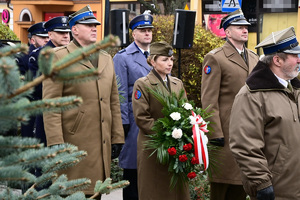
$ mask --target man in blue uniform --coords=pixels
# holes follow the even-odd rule
[[[123,167],[123,180],[129,180],[130,184],[129,186],[123,189],[123,200],[138,200],[137,175],[137,137],[139,130],[134,121],[131,98],[133,90],[133,85],[138,78],[146,76],[151,71],[151,67],[147,63],[147,57],[149,54],[149,49],[152,38],[152,32],[153,24],[152,26],[153,17],[149,14],[144,14],[137,16],[130,22],[129,27],[132,31],[132,35],[135,40],[128,47],[118,52],[113,58],[115,70],[120,82],[120,86],[119,90],[124,92],[125,100],[121,104],[122,121],[125,134],[125,143],[119,157],[119,164],[122,169]]]
[[[39,67],[38,66],[38,57],[40,52],[43,48],[48,46],[52,48],[67,45],[70,41],[70,31],[71,31],[67,23],[68,21],[68,17],[64,16],[59,16],[61,17],[56,17],[51,19],[44,23],[44,27],[47,31],[50,39],[45,46],[36,49],[32,51],[32,52],[29,56],[28,67],[31,72],[32,72],[34,77],[39,76],[38,71]],[[42,115],[38,115],[35,120],[36,128],[35,134],[36,138],[39,138],[46,146],[46,138],[44,128],[43,119]],[[40,85],[36,86],[33,95],[34,100],[38,100],[42,99],[42,84],[38,84]]]
[[[30,45],[29,48],[28,54],[18,54],[16,58],[16,61],[19,68],[21,74],[24,75],[28,72],[28,64],[29,54],[35,49],[45,45],[49,40],[48,34],[46,30],[43,26],[44,22],[40,22],[31,26],[28,30],[28,40]],[[34,128],[35,116],[31,116],[26,124],[21,124],[21,135],[24,137],[34,137]],[[27,97],[31,100],[34,100],[30,97]]]
[[[18,67],[19,65],[20,73],[24,75],[28,70],[28,62],[29,54],[35,49],[44,46],[49,40],[48,34],[46,30],[43,25],[44,25],[44,22],[40,22],[31,26],[28,30],[28,37],[29,49],[28,54],[20,54],[16,59]]]

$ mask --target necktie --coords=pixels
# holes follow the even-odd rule
[[[149,53],[148,51],[145,51],[144,54],[146,58],[148,57]]]
[[[293,92],[293,88],[290,82],[291,81],[288,81],[288,85],[287,88],[292,92]]]
[[[245,56],[244,52],[240,52],[242,53],[240,54],[244,61],[246,62]]]

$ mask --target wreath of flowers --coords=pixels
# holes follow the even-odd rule
[[[206,134],[209,132],[209,122],[203,120],[211,116],[205,109],[198,108],[194,106],[194,102],[183,98],[184,90],[181,91],[178,96],[174,93],[168,96],[165,96],[160,92],[149,89],[150,92],[163,106],[162,112],[165,117],[156,120],[152,129],[156,133],[149,135],[150,139],[146,143],[147,149],[154,149],[150,156],[157,155],[158,162],[164,165],[168,164],[168,170],[171,176],[170,188],[174,188],[178,182],[182,185],[183,184],[194,178],[200,173],[208,169],[209,163],[208,154],[209,146],[207,145],[208,141]]]

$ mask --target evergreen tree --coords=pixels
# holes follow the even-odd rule
[[[21,77],[17,66],[14,57],[18,52],[27,52],[27,45],[19,44],[14,47],[5,47],[0,49],[0,153],[0,199],[85,199],[85,194],[80,191],[89,186],[90,180],[86,178],[70,180],[63,174],[59,176],[58,171],[71,167],[75,165],[87,156],[86,151],[79,151],[76,146],[69,144],[62,144],[49,147],[44,147],[36,138],[22,138],[18,136],[10,136],[9,131],[17,126],[21,123],[25,123],[31,115],[41,114],[43,112],[64,111],[79,106],[82,102],[82,98],[75,96],[70,96],[57,99],[45,99],[31,102],[25,97],[31,94],[33,88],[44,80],[50,78],[56,81],[62,81],[74,84],[83,81],[88,81],[97,78],[98,74],[97,69],[91,69],[88,71],[70,74],[64,70],[73,64],[92,55],[96,56],[99,51],[104,48],[115,45],[119,42],[118,39],[108,35],[103,41],[78,50],[75,52],[54,63],[52,62],[54,55],[52,49],[45,48],[40,54],[39,63],[40,76],[31,81],[24,81],[24,77]],[[111,179],[107,178],[104,182],[98,181],[95,187],[95,194],[92,198],[96,197],[100,194],[108,194],[111,190],[124,187],[129,184],[128,181],[123,181],[113,184]],[[37,177],[28,171],[36,168],[42,168],[42,175]],[[21,193],[21,188],[30,188]]]

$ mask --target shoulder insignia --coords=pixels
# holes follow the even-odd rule
[[[38,52],[41,48],[40,47],[35,49],[31,52]]]
[[[135,99],[137,100],[141,98],[141,91],[140,90],[136,90],[134,94]]]
[[[208,65],[207,64],[204,68],[204,73],[206,74],[210,74],[211,72],[211,67]]]
[[[29,57],[29,62],[32,62],[36,61],[35,57],[34,56],[30,56],[32,57]]]
[[[253,51],[249,49],[250,52],[256,55],[258,54]]]
[[[54,47],[53,50],[55,52],[59,51],[59,50],[67,48],[65,47],[67,46],[62,46],[60,47]]]
[[[123,50],[118,51],[118,53],[122,53],[126,51],[126,49],[121,49]]]
[[[223,47],[219,47],[219,48],[214,49],[209,52],[209,53],[214,54],[215,54],[223,49],[221,48]]]

